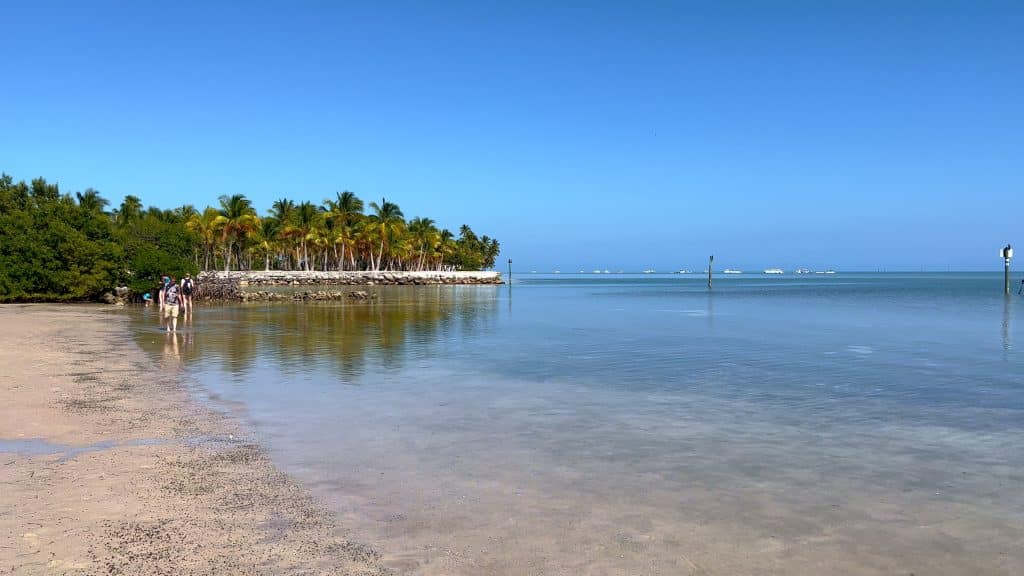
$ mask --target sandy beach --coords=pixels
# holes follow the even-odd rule
[[[231,417],[216,413],[193,400],[188,391],[188,379],[176,358],[173,338],[167,338],[168,352],[160,362],[145,354],[130,337],[124,317],[108,306],[10,305],[0,308],[0,464],[0,574],[390,574],[375,550],[350,540],[331,514],[285,474],[279,472]]]

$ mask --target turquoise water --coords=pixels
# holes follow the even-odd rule
[[[711,293],[700,275],[516,276],[512,286],[496,287],[379,287],[377,302],[200,307],[183,334],[172,341],[158,331],[156,316],[138,315],[137,334],[145,349],[188,367],[202,396],[247,420],[281,467],[294,474],[340,514],[355,538],[375,544],[399,572],[440,574],[1024,574],[1024,297],[1003,297],[1001,274],[849,274],[775,277],[757,274],[717,278]]]

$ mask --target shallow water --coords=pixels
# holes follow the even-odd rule
[[[25,438],[21,439],[0,439],[0,454],[8,453],[23,456],[61,455],[59,462],[70,460],[81,454],[90,452],[107,450],[125,446],[152,446],[167,443],[165,439],[146,438],[121,441],[107,440],[85,445],[77,446],[52,443],[40,438]]]
[[[200,383],[202,396],[248,420],[280,466],[303,481],[342,515],[354,538],[375,544],[398,570],[428,574],[1024,574],[1024,313],[1024,298],[1001,295],[1001,274],[840,274],[826,277],[722,277],[709,295],[700,276],[523,276],[509,287],[381,287],[378,301],[204,307],[176,339],[160,334],[153,311],[135,311],[138,342],[165,361],[183,361]]]

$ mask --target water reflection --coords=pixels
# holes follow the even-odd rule
[[[407,362],[439,353],[454,354],[451,343],[465,337],[492,328],[497,310],[497,289],[488,287],[426,286],[422,287],[385,287],[370,291],[375,297],[364,301],[246,304],[205,307],[183,317],[178,334],[162,338],[164,362],[209,363],[239,381],[262,363],[276,364],[285,373],[307,373],[312,369],[326,369],[350,382],[367,370],[367,362],[386,369],[402,369]],[[141,347],[156,351],[152,331],[164,328],[145,313],[135,318],[142,326],[136,331]]]
[[[164,342],[162,360],[162,368],[166,371],[177,371],[181,369],[181,355],[179,345],[179,335],[168,331],[164,338]]]
[[[709,332],[713,330],[714,326],[714,297],[713,293],[709,291],[707,295],[706,308],[707,323]]]
[[[1012,304],[1010,295],[1005,295],[1003,302],[1002,324],[1001,328],[1002,346],[1004,351],[1009,351],[1012,346],[1010,336],[1011,308]]]

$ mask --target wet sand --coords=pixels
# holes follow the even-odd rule
[[[177,340],[164,336],[168,353],[159,364],[138,348],[128,332],[125,317],[112,308],[93,306],[0,305],[0,518],[0,574],[389,574],[374,549],[350,540],[333,516],[292,479],[275,468],[258,445],[231,419],[194,402],[188,391],[188,378],[176,357]]]

